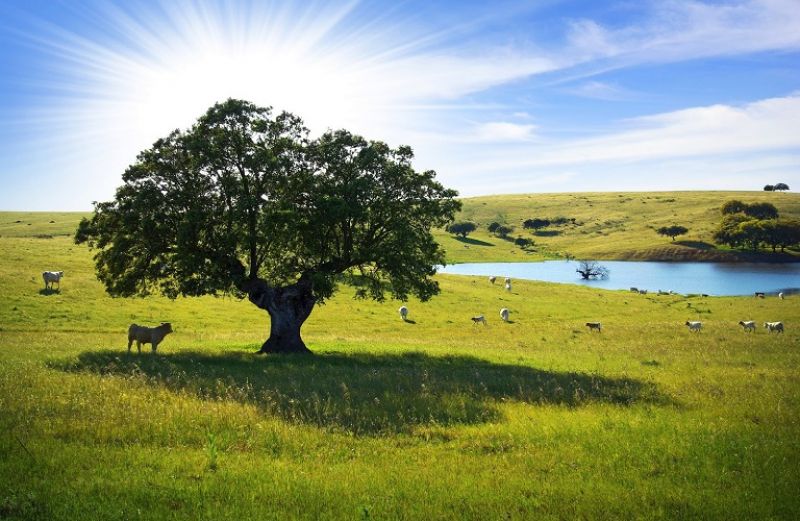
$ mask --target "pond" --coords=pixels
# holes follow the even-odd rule
[[[800,263],[734,263],[678,262],[614,261],[598,261],[610,271],[607,279],[583,281],[576,271],[579,262],[559,260],[527,263],[470,263],[451,265],[439,269],[440,273],[464,275],[477,275],[505,277],[561,283],[580,284],[598,288],[613,290],[627,289],[634,287],[654,292],[659,290],[685,294],[705,294],[722,296],[753,295],[755,291],[770,294],[800,292]]]

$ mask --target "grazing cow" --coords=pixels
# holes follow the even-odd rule
[[[406,306],[401,306],[398,311],[400,316],[403,321],[407,321],[408,309]]]
[[[766,322],[765,321],[764,326],[768,331],[770,334],[774,331],[781,333],[785,332],[784,331],[784,326],[782,322]]]
[[[474,325],[476,325],[479,323],[483,323],[484,326],[488,323],[483,315],[477,315],[479,316],[475,316],[471,317],[471,321],[472,320]]]
[[[601,322],[587,322],[585,325],[588,327],[590,332],[593,330],[597,330],[598,332],[602,332]]]
[[[506,284],[510,284],[511,282],[511,278],[509,277],[505,277],[504,282]]]
[[[510,280],[507,279],[506,283],[505,284],[505,289],[511,293],[512,287]]]
[[[60,281],[64,274],[64,271],[44,271],[42,274],[45,285],[45,290],[49,289],[52,290],[53,288],[53,284],[58,284],[60,290]]]
[[[701,332],[700,331],[702,327],[702,323],[699,321],[686,321],[685,324],[689,329],[690,331],[699,332]]]
[[[779,292],[778,294],[778,298],[782,300],[784,299],[784,294],[783,292]]]
[[[496,276],[490,276],[488,279],[491,284],[494,284],[496,280]]]
[[[765,293],[763,292],[755,292],[754,295],[754,297],[759,298],[765,298]]]
[[[173,332],[170,323],[161,323],[161,325],[153,328],[131,324],[128,333],[128,352],[130,353],[132,343],[136,340],[138,352],[141,353],[141,344],[151,343],[152,347],[152,351],[155,352],[158,346],[167,334]]]
[[[506,308],[502,308],[500,311],[500,316],[503,321],[508,322],[509,320],[509,310]]]
[[[648,290],[644,289],[640,289],[639,292],[639,294],[644,294],[645,296],[648,292]]]
[[[739,326],[740,324],[743,328],[745,332],[750,331],[754,332],[756,329],[756,325],[755,321],[739,321]]]

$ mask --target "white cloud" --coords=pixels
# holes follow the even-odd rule
[[[534,133],[537,127],[531,124],[519,124],[508,122],[490,122],[479,125],[475,130],[474,136],[478,141],[499,142],[529,141],[535,137]]]
[[[470,170],[580,164],[595,162],[632,162],[787,149],[800,147],[800,94],[786,97],[766,99],[742,106],[717,105],[693,108],[628,120],[622,123],[623,129],[593,138],[548,143],[535,149],[529,147],[506,150],[487,158],[485,162],[469,166]]]

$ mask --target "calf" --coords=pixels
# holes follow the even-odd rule
[[[739,326],[740,324],[743,328],[745,332],[750,331],[755,331],[756,327],[756,325],[755,321],[739,321]]]
[[[702,327],[702,323],[699,321],[686,321],[685,324],[689,329],[691,331],[698,332],[700,331]]]
[[[128,333],[128,352],[130,353],[132,343],[136,340],[138,352],[141,353],[141,344],[151,343],[152,347],[152,351],[155,352],[159,344],[161,343],[165,336],[173,331],[170,323],[161,323],[161,325],[153,328],[131,324]]]
[[[601,323],[599,322],[587,322],[585,325],[588,327],[590,332],[593,330],[597,330],[598,332],[602,332]]]
[[[483,315],[479,315],[477,316],[471,317],[471,321],[472,320],[474,325],[476,325],[479,323],[483,323],[484,326],[488,323]]]

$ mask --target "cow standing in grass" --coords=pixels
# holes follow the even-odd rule
[[[54,290],[53,285],[58,284],[60,290],[60,281],[64,274],[64,271],[44,271],[42,275],[45,285],[45,290]]]
[[[138,352],[141,353],[141,344],[146,343],[152,344],[152,351],[156,352],[157,347],[168,333],[173,332],[170,323],[161,323],[161,325],[153,328],[131,324],[128,334],[128,352],[130,353],[132,343],[136,340]]]

